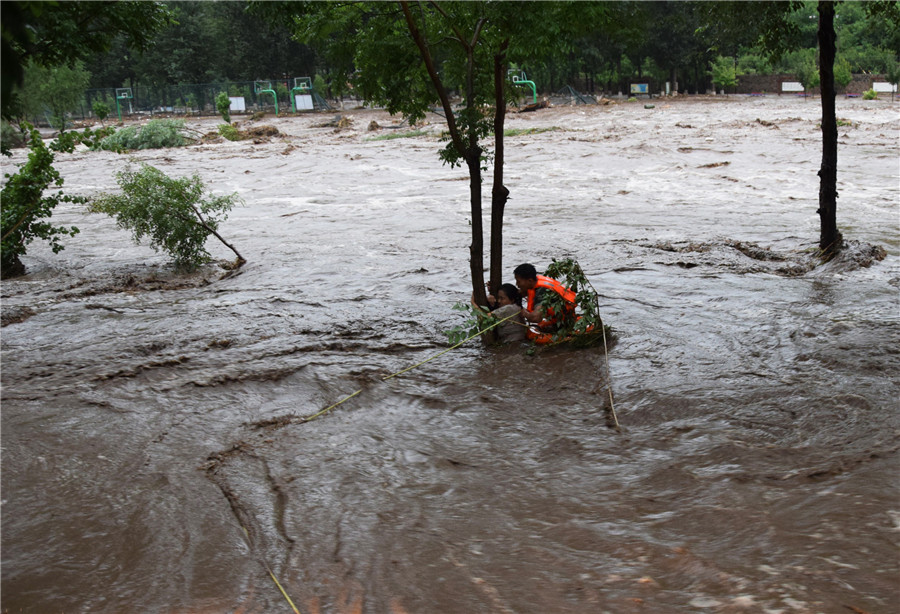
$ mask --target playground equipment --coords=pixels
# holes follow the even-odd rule
[[[276,92],[272,88],[272,83],[269,81],[256,81],[254,84],[254,91],[256,94],[269,93],[273,94],[275,109],[275,113],[277,117],[278,114],[278,105],[277,96]]]
[[[528,80],[524,72],[515,70],[509,70],[507,74],[512,76],[512,81],[514,85],[523,86],[528,86],[531,88],[533,95],[533,103],[537,103],[536,86],[533,81]]]
[[[331,110],[332,108],[324,98],[315,91],[311,77],[294,77],[294,86],[291,90],[291,108],[292,112],[303,110]]]
[[[309,110],[313,109],[312,89],[312,80],[308,77],[294,77],[294,86],[291,90],[291,111],[295,113],[297,109]],[[299,95],[294,93],[299,91]]]
[[[129,100],[133,99],[133,93],[131,88],[116,88],[115,93],[116,103],[118,118],[121,123],[122,117],[121,109],[119,101],[122,100]]]

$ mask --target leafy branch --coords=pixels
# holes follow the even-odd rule
[[[153,166],[143,165],[136,172],[129,167],[116,175],[122,194],[105,194],[94,200],[89,207],[90,212],[105,213],[115,218],[119,227],[132,231],[135,244],[147,237],[153,250],[166,252],[172,257],[177,268],[191,270],[211,259],[205,247],[206,239],[211,235],[216,237],[238,257],[235,266],[239,267],[246,261],[237,250],[218,233],[218,225],[227,218],[227,213],[240,199],[236,194],[221,196],[203,195],[205,188],[199,176],[177,179],[170,178]]]
[[[570,338],[579,345],[590,345],[600,339],[605,329],[599,311],[599,296],[577,261],[569,257],[559,260],[554,259],[544,274],[556,280],[576,293],[574,309],[567,305],[563,297],[555,292],[546,292],[545,306],[561,316],[558,329],[554,335],[554,342],[564,341]]]

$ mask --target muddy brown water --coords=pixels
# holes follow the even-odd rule
[[[88,195],[115,188],[114,174],[130,159],[155,165],[170,175],[197,174],[218,193],[239,192],[245,201],[220,228],[249,262],[234,275],[214,265],[188,277],[171,272],[164,256],[138,245],[110,219],[62,205],[53,219],[82,228],[59,256],[34,243],[25,259],[28,276],[2,282],[2,611],[12,613],[291,612],[273,576],[301,613],[800,612],[892,612],[900,602],[898,424],[898,105],[889,101],[839,100],[839,225],[854,245],[836,262],[809,268],[818,230],[819,104],[791,97],[733,98],[557,108],[509,116],[509,128],[551,128],[507,140],[506,270],[523,261],[545,268],[553,257],[575,256],[601,293],[604,316],[619,337],[605,362],[603,349],[487,349],[474,341],[388,382],[381,379],[446,349],[445,330],[460,320],[450,306],[468,297],[468,193],[464,172],[438,163],[440,117],[432,117],[423,137],[372,140],[401,130],[367,131],[372,120],[385,127],[395,121],[379,111],[347,110],[344,129],[324,125],[331,115],[266,118],[284,137],[119,155],[81,151],[58,158],[68,191]],[[363,392],[309,424],[291,419],[315,413],[358,389]],[[609,383],[622,433],[607,427]],[[231,257],[225,247],[209,244],[216,259]]]

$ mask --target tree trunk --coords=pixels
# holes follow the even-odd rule
[[[427,44],[413,17],[408,2],[401,0],[400,5],[404,14],[409,31],[418,48],[426,68],[441,102],[448,125],[448,131],[454,146],[466,162],[470,178],[470,194],[472,237],[472,243],[470,247],[470,268],[474,299],[478,305],[487,305],[484,283],[481,160],[481,150],[475,132],[469,127],[468,139],[464,139],[462,132],[458,126],[447,91],[441,79]],[[466,45],[468,59],[465,97],[467,110],[473,109],[474,102],[474,85],[473,81],[474,65],[473,46],[485,20],[481,20],[476,28],[476,34],[471,45]]]
[[[470,177],[470,201],[471,211],[472,241],[470,247],[470,268],[474,299],[478,305],[487,305],[486,293],[484,285],[483,245],[482,196],[480,150],[467,150],[466,161]]]
[[[484,247],[483,232],[481,158],[482,150],[478,143],[478,137],[473,127],[469,125],[464,157],[469,171],[470,181],[470,201],[472,220],[472,242],[470,248],[470,270],[472,279],[474,300],[479,305],[487,305],[486,293],[484,283],[484,258],[483,253]],[[465,100],[467,109],[475,109],[474,65],[474,49],[470,45],[467,49],[467,67]]]
[[[494,58],[495,109],[494,125],[495,149],[491,207],[490,262],[490,279],[489,284],[491,293],[495,296],[503,279],[502,257],[503,239],[503,220],[505,205],[508,199],[509,193],[503,182],[504,160],[504,132],[506,108],[505,96],[506,60],[505,52],[509,41],[504,40]]]
[[[836,36],[834,28],[834,3],[830,1],[820,0],[818,4],[819,23],[817,33],[820,51],[820,86],[821,90],[823,151],[821,168],[818,174],[820,178],[819,203],[818,213],[820,217],[820,249],[827,255],[832,255],[842,247],[842,237],[837,228],[836,219],[836,207],[837,191],[836,186],[837,164],[837,131],[835,105],[834,65],[836,50]]]

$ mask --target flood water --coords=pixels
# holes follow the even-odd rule
[[[382,379],[447,349],[445,330],[462,321],[452,304],[468,298],[469,203],[465,171],[439,165],[441,117],[431,116],[424,136],[375,141],[403,129],[366,129],[398,121],[379,111],[345,110],[350,127],[325,126],[335,114],[266,118],[284,137],[122,154],[82,151],[57,156],[67,191],[87,196],[111,189],[128,160],[149,163],[174,176],[197,174],[217,193],[239,192],[244,201],[219,229],[249,262],[233,275],[214,265],[192,275],[177,275],[149,246],[138,246],[109,218],[60,205],[53,220],[82,228],[58,256],[36,242],[24,259],[29,275],[2,283],[2,612],[14,613],[288,613],[333,613],[889,613],[900,603],[898,449],[900,241],[898,237],[898,103],[840,99],[838,223],[852,248],[831,264],[809,267],[818,238],[818,176],[821,154],[818,101],[787,97],[731,97],[552,109],[509,115],[508,128],[550,128],[508,138],[504,270],[531,261],[542,271],[554,257],[575,257],[600,293],[603,314],[618,340],[605,350],[486,348],[475,340],[389,381]],[[359,390],[359,394],[309,423],[301,420]],[[609,386],[621,432],[610,427]],[[232,257],[226,247],[210,242],[215,258]],[[209,119],[190,123],[205,133],[218,123]],[[873,258],[872,244],[886,249],[886,259]]]

